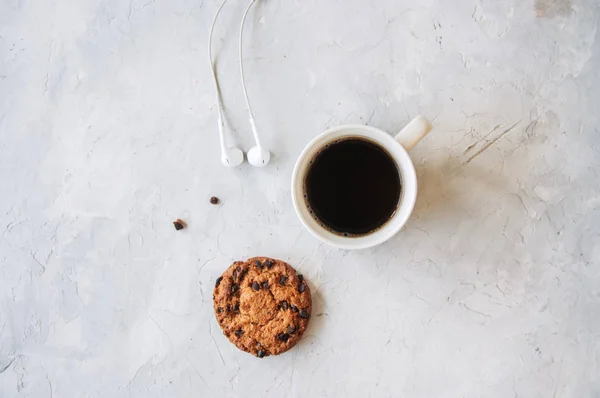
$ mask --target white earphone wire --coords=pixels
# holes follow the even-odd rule
[[[240,30],[239,49],[240,75],[241,73],[241,83],[247,107],[252,131],[255,139],[256,145],[260,147],[260,141],[257,130],[253,111],[250,102],[248,94],[245,80],[243,60],[243,45],[244,27],[247,16],[250,10],[254,4],[257,0],[251,0],[251,1],[246,9],[242,19]]]
[[[218,17],[222,9],[228,0],[223,0],[216,13],[211,26],[210,30],[208,43],[209,57],[217,97],[217,106],[218,110],[220,143],[222,151],[226,151],[226,146],[224,134],[224,118],[222,106],[222,100],[217,77],[216,70],[213,58],[212,51],[212,42],[214,30]]]

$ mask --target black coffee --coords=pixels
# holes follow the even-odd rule
[[[395,212],[399,204],[401,192],[401,178],[396,164],[387,151],[377,144],[362,138],[344,138],[329,144],[314,157],[309,166],[304,184],[306,201],[317,221],[334,232],[347,236],[365,235],[381,227]]]

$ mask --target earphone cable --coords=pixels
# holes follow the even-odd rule
[[[243,60],[243,45],[244,27],[247,16],[250,10],[254,4],[257,0],[251,0],[250,4],[248,5],[243,16],[240,28],[239,51],[240,72],[241,76],[241,83],[247,107],[248,111],[253,134],[256,142],[257,146],[260,146],[260,142],[256,127],[254,115],[250,102],[248,94],[245,80]]]
[[[217,10],[210,29],[208,44],[209,56],[210,64],[216,91],[217,99],[217,104],[219,120],[219,128],[221,147],[225,149],[225,142],[223,130],[224,120],[222,105],[222,100],[219,87],[217,75],[212,53],[212,44],[214,29],[219,15],[227,0],[223,0],[223,1]]]

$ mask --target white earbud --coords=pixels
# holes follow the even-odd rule
[[[241,149],[234,147],[227,147],[225,143],[223,130],[224,126],[222,119],[219,116],[219,131],[220,135],[221,155],[221,161],[224,166],[229,167],[234,167],[238,166],[242,163],[244,159],[244,155]]]
[[[222,164],[228,167],[234,167],[238,166],[242,163],[244,159],[244,155],[242,151],[236,147],[232,147],[234,148],[229,148],[222,152],[221,159]]]
[[[257,167],[262,167],[268,164],[270,160],[270,152],[261,146],[259,137],[253,112],[250,104],[245,81],[243,61],[243,36],[245,21],[250,9],[257,0],[251,0],[250,4],[247,7],[243,16],[240,29],[239,50],[239,56],[241,80],[243,90],[249,115],[249,120],[256,145],[249,150],[248,154],[248,160],[251,165]]]
[[[258,167],[262,167],[268,164],[270,160],[270,152],[261,146],[255,123],[254,119],[250,119],[250,123],[256,143],[256,146],[252,147],[247,153],[248,161],[252,166]]]
[[[270,152],[259,146],[253,146],[247,154],[249,163],[253,166],[258,167],[262,167],[268,164],[270,160]]]
[[[228,147],[225,140],[225,136],[224,132],[225,128],[223,111],[222,106],[222,101],[219,86],[212,55],[212,38],[217,19],[221,11],[227,0],[224,0],[216,12],[210,31],[208,43],[209,51],[209,58],[215,86],[217,98],[218,116],[218,123],[219,135],[221,150],[221,162],[228,167],[234,167],[239,165],[243,162],[244,158],[243,152],[239,148],[233,147]]]

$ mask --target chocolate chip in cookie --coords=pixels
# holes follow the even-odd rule
[[[290,335],[286,333],[279,333],[277,336],[278,341],[287,342],[290,337]]]
[[[238,291],[239,287],[238,285],[234,284],[232,284],[231,287],[231,294],[234,294]]]

